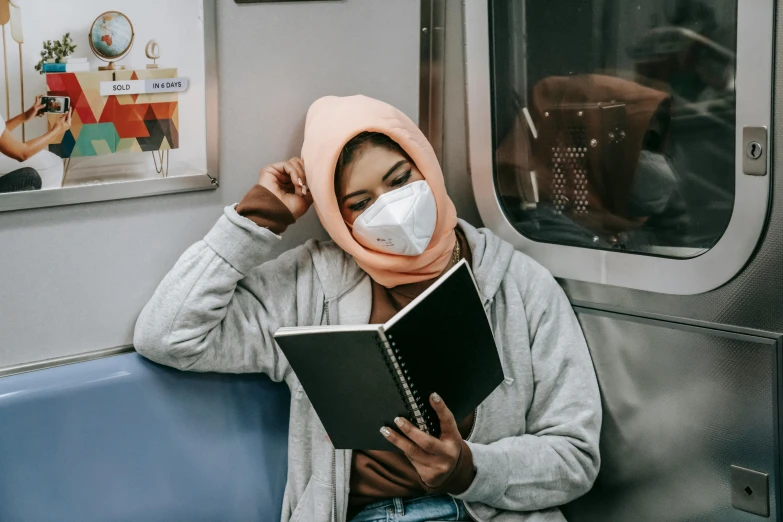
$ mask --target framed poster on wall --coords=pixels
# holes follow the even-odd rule
[[[216,0],[72,0],[64,3],[47,0],[0,0],[1,47],[0,88],[0,211],[80,203],[214,188],[218,186],[218,114],[215,18]]]

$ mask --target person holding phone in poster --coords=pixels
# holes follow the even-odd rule
[[[12,133],[19,125],[46,114],[47,109],[42,102],[42,97],[38,95],[32,107],[7,121],[0,117],[0,193],[39,190],[43,188],[59,188],[63,175],[63,166],[59,157],[45,149],[52,143],[56,143],[71,126],[72,109],[62,114],[48,131],[40,137],[23,142]]]

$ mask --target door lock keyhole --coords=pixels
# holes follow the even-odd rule
[[[769,484],[769,475],[764,473],[743,468],[736,466],[731,466],[731,505],[736,509],[764,517],[769,517],[770,513]],[[752,141],[747,139],[745,143]]]
[[[747,149],[747,156],[752,159],[757,160],[762,156],[763,152],[763,146],[757,141],[753,141],[748,144]]]

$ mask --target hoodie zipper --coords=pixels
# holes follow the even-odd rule
[[[336,451],[337,450],[333,449],[332,477],[333,481],[332,486],[332,491],[333,503],[332,507],[333,511],[333,520],[336,522],[337,518],[337,510],[336,487]]]
[[[337,458],[336,449],[333,448],[332,476],[332,518],[334,522],[336,522],[338,517],[337,512],[336,485],[337,476],[336,471],[336,462]],[[328,300],[325,304],[326,320],[326,325],[329,326],[330,324],[329,305]]]
[[[472,438],[477,422],[479,410],[478,406],[474,412],[474,416],[470,431],[467,438],[464,440],[468,441]],[[467,503],[463,501],[463,505],[465,509],[468,513],[472,520],[477,521],[481,520],[471,511]]]
[[[469,441],[472,439],[477,423],[479,412],[480,406],[475,409],[474,416],[470,431],[465,441]],[[481,520],[471,509],[468,505],[468,503],[463,501],[463,504],[465,508],[472,520],[476,521],[481,522]],[[491,299],[486,302],[491,305]]]
[[[469,433],[466,439],[465,440],[469,442],[474,432],[477,420],[478,414],[478,406],[475,411],[474,409],[474,414],[473,419]]]

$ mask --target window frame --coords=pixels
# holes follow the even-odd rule
[[[675,295],[694,295],[718,288],[740,273],[755,251],[764,229],[770,208],[772,98],[773,94],[774,1],[738,2],[736,80],[735,200],[730,221],[722,237],[711,249],[694,258],[670,258],[533,241],[516,230],[506,216],[496,193],[492,121],[489,0],[465,0],[464,4],[469,164],[476,203],[484,224],[501,237],[548,268],[555,277]],[[766,128],[766,176],[746,175],[742,170],[745,153],[743,133],[746,127]]]

